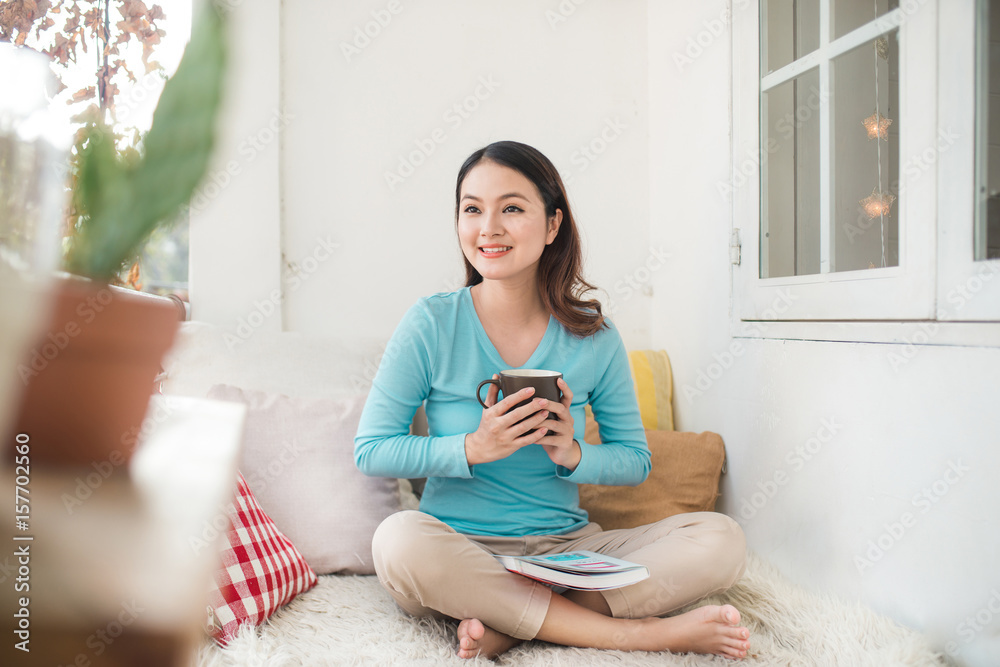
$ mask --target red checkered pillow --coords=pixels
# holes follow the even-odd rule
[[[222,547],[222,566],[217,572],[210,593],[211,633],[221,645],[225,645],[235,636],[240,625],[248,622],[256,626],[263,622],[280,607],[317,583],[317,577],[295,546],[282,534],[256,501],[241,472],[238,477],[236,492],[229,518],[231,524]]]

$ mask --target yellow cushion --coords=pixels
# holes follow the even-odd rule
[[[580,485],[580,506],[587,511],[591,519],[607,530],[645,525],[679,513],[714,510],[721,474],[725,459],[725,450],[722,437],[715,433],[682,433],[674,431],[672,404],[673,385],[671,365],[666,351],[638,350],[628,354],[642,421],[652,457],[652,470],[646,481],[635,487],[622,486]],[[594,444],[601,443],[599,428],[588,405],[585,442]]]
[[[662,350],[638,350],[629,352],[629,359],[644,429],[652,430],[674,430],[672,403],[673,389],[671,364],[667,353]]]
[[[605,529],[630,528],[655,522],[667,517],[681,513],[714,510],[725,453],[723,440],[718,434],[710,432],[694,433],[646,430],[646,436],[652,456],[652,469],[648,479],[636,486],[579,485],[580,507],[587,511],[590,519]],[[587,422],[585,441],[592,443],[600,443],[599,428],[591,417]]]

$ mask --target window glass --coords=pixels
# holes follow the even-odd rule
[[[764,0],[761,4],[761,25],[762,35],[761,72],[766,73],[776,70],[817,49],[819,45],[819,0]]]
[[[899,7],[899,0],[832,0],[832,17],[834,38],[840,37],[885,14]]]
[[[761,180],[761,278],[819,273],[820,169],[820,156],[819,152],[821,100],[818,69],[812,68],[799,77],[779,85],[762,94],[761,137],[763,154]]]
[[[977,209],[974,252],[976,260],[1000,259],[1000,0],[980,0],[979,70],[978,75],[979,111],[978,125],[979,131],[978,150]]]
[[[895,30],[842,55],[832,61],[831,78],[832,215],[833,231],[830,271],[844,271],[897,266],[899,241],[898,213],[899,209],[898,142],[900,127],[898,108],[898,44]],[[918,183],[920,175],[911,171],[908,176]]]

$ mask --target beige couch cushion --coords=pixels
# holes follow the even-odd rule
[[[209,392],[209,398],[244,403],[248,409],[240,468],[259,504],[297,548],[317,574],[334,573],[373,574],[371,542],[375,530],[384,518],[400,509],[398,480],[366,476],[356,468],[353,458],[354,439],[364,402],[364,396],[336,399],[291,397],[225,385],[215,385]]]

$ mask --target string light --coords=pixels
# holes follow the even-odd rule
[[[877,192],[878,188],[873,188],[872,194],[859,202],[869,219],[873,219],[877,217],[888,215],[895,198],[891,193],[887,193]]]
[[[867,131],[869,139],[883,139],[888,140],[888,128],[893,123],[892,119],[886,118],[876,111],[876,113],[864,119],[863,124]]]
[[[888,39],[884,36],[877,38],[875,44],[877,55],[884,60],[888,61],[889,51],[889,46]]]
[[[871,195],[858,201],[869,219],[880,218],[881,267],[886,267],[885,236],[885,216],[890,214],[892,205],[896,198],[892,193],[882,192],[881,140],[888,140],[888,130],[893,121],[879,113],[879,58],[888,62],[889,52],[889,42],[887,36],[880,36],[874,41],[875,59],[875,113],[862,121],[869,139],[877,139],[877,162],[878,182]],[[878,17],[878,0],[874,0],[875,16]],[[869,268],[875,268],[873,263],[869,261]]]

